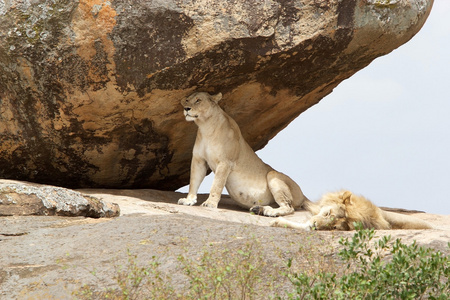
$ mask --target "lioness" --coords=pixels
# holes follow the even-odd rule
[[[219,107],[218,102],[222,99],[222,94],[212,95],[202,92],[196,92],[180,102],[184,108],[184,113],[186,121],[194,121],[198,128],[197,136],[193,150],[193,156],[191,166],[189,192],[186,198],[179,199],[178,204],[187,205],[194,205],[197,201],[197,195],[198,189],[206,174],[208,166],[215,174],[209,196],[202,206],[213,208],[217,208],[224,187],[226,187],[231,197],[242,206],[257,214],[274,217],[290,214],[296,209],[309,202],[303,194],[299,186],[289,177],[274,170],[260,159],[244,139],[236,122]],[[269,204],[278,203],[279,208],[272,208]]]
[[[271,226],[284,227],[307,230],[354,230],[356,222],[362,224],[362,228],[371,228],[383,230],[390,229],[431,229],[432,226],[420,219],[414,217],[386,211],[379,208],[370,201],[362,196],[355,195],[349,191],[342,191],[325,194],[318,202],[310,205],[310,211],[317,212],[307,223],[299,223],[290,221],[283,218],[278,218],[271,222]]]

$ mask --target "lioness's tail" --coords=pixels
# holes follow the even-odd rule
[[[432,227],[429,223],[413,216],[396,213],[382,210],[382,214],[384,218],[388,221],[392,228],[393,229],[433,229],[433,225]]]

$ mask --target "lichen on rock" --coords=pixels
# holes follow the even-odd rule
[[[117,204],[105,202],[92,196],[85,195],[79,192],[65,188],[43,185],[32,184],[21,182],[5,180],[0,180],[0,216],[29,215],[48,215],[71,216],[81,216],[98,218],[103,217],[117,217],[120,213],[120,209]]]

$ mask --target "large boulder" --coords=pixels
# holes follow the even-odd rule
[[[267,0],[263,1],[249,0],[149,0],[145,1],[61,0],[0,1],[0,178],[17,179],[70,187],[103,187],[176,189],[188,182],[191,153],[196,133],[195,125],[184,121],[180,100],[195,91],[222,92],[224,97],[220,104],[239,124],[245,138],[254,149],[259,149],[301,113],[318,102],[343,80],[366,66],[377,57],[384,55],[406,42],[420,30],[430,11],[433,0]]]

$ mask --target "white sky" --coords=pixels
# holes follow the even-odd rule
[[[450,0],[435,0],[431,14],[421,31],[410,41],[386,56],[378,58],[370,65],[339,85],[329,96],[302,114],[258,152],[259,156],[275,169],[288,175],[298,183],[307,197],[315,202],[323,193],[344,188],[365,196],[380,206],[422,210],[431,213],[450,215],[450,20]],[[211,174],[201,186],[200,192],[208,194],[212,181]],[[186,187],[179,190],[186,192]]]

